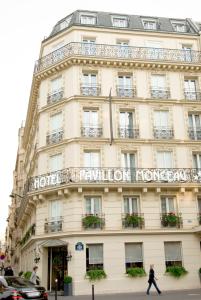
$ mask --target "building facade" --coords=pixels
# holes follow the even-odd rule
[[[96,293],[105,293],[143,291],[147,283],[147,277],[131,278],[126,274],[127,269],[133,267],[144,268],[147,273],[150,264],[154,264],[162,290],[190,288],[198,288],[200,284],[198,270],[201,266],[201,128],[201,71],[200,26],[189,19],[182,20],[163,18],[123,15],[112,13],[77,11],[55,24],[52,34],[41,43],[40,57],[35,66],[23,138],[24,197],[21,201],[17,214],[17,227],[21,232],[21,238],[18,244],[21,255],[19,270],[30,271],[36,262],[42,283],[49,290],[54,289],[57,277],[60,290],[66,273],[73,277],[73,290],[75,295],[91,293],[91,284],[85,272],[92,269],[103,269],[108,277],[96,283]],[[165,273],[167,266],[182,265],[189,273],[175,283],[175,279]]]

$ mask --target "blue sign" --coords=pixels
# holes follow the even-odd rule
[[[75,250],[78,251],[83,251],[84,250],[84,246],[82,242],[78,242],[75,246]]]

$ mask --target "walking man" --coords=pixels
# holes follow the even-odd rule
[[[155,280],[157,280],[156,276],[155,278],[154,265],[152,265],[154,264],[150,265],[149,278],[148,282],[149,284],[147,291],[147,295],[149,295],[150,287],[151,289],[152,284],[154,285],[159,295],[160,293],[161,295],[161,292],[157,285]]]
[[[36,265],[33,269],[31,276],[29,280],[31,282],[36,285],[38,282],[37,283],[38,278],[36,277],[38,277],[36,273],[37,273],[38,268]]]

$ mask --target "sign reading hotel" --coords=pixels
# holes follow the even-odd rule
[[[63,184],[72,183],[85,182],[92,183],[116,182],[123,183],[165,183],[186,183],[184,182],[193,183],[201,183],[201,170],[191,169],[135,169],[111,168],[71,168],[67,169],[44,175],[39,176],[32,178],[30,183],[29,190],[34,190]]]

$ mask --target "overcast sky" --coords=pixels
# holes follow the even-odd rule
[[[64,0],[1,0],[0,9],[0,38],[1,42],[0,53],[0,74],[1,78],[0,83],[0,99],[1,103],[0,110],[1,145],[0,150],[0,240],[4,235],[9,202],[10,203],[9,195],[12,189],[12,174],[15,164],[17,147],[18,129],[21,125],[22,121],[26,119],[26,113],[31,85],[34,63],[38,56],[41,42],[44,37],[48,35],[56,22],[75,10],[79,9],[98,10],[129,14],[134,14],[152,16],[159,16],[177,18],[191,18],[197,21],[201,21],[201,0],[195,0],[112,0],[74,0],[72,1]]]

